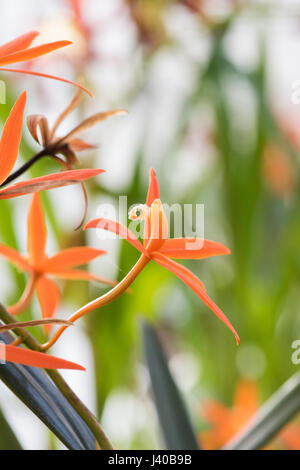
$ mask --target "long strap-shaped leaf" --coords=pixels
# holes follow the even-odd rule
[[[22,448],[17,438],[14,433],[5,417],[0,408],[0,450],[22,450]]]
[[[95,449],[95,440],[90,430],[61,393],[42,370],[34,368],[8,363],[0,365],[0,378],[25,405],[61,440],[68,449],[73,450],[90,450]],[[0,340],[7,343],[10,339],[8,334],[0,335]]]
[[[144,324],[143,327],[145,351],[146,357],[151,378],[153,391],[158,415],[164,439],[167,449],[172,450],[198,450],[199,446],[196,439],[193,428],[190,422],[188,414],[181,396],[168,368],[165,356],[154,328],[148,324]]]
[[[250,450],[259,449],[269,442],[272,437],[300,410],[300,373],[297,373],[281,386],[275,393],[261,408],[242,430],[224,447],[224,450]]]

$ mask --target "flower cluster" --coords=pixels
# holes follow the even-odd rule
[[[95,219],[86,224],[85,229],[98,228],[113,232],[126,240],[140,252],[140,258],[128,274],[118,283],[77,268],[106,253],[91,247],[70,247],[50,257],[45,252],[47,233],[39,192],[45,190],[76,183],[83,185],[84,181],[103,172],[99,169],[76,169],[78,151],[89,149],[92,145],[78,138],[84,130],[109,117],[124,112],[120,109],[98,113],[86,119],[64,136],[57,136],[57,130],[65,118],[78,106],[81,95],[80,89],[69,104],[60,114],[51,128],[45,115],[32,115],[27,118],[27,124],[32,136],[42,147],[41,151],[16,171],[12,173],[19,151],[26,98],[25,91],[17,100],[5,124],[0,141],[0,199],[12,198],[34,192],[28,214],[28,229],[27,256],[22,255],[7,245],[0,245],[0,254],[20,269],[28,273],[28,281],[22,297],[16,304],[6,308],[11,315],[20,315],[30,304],[36,291],[42,314],[42,319],[39,324],[44,325],[46,333],[50,333],[52,324],[56,322],[61,325],[57,332],[40,348],[45,352],[56,342],[66,328],[88,312],[108,304],[126,291],[148,263],[154,262],[173,273],[191,289],[235,335],[238,344],[240,338],[226,316],[209,297],[203,284],[194,273],[173,259],[190,259],[199,260],[213,256],[230,254],[230,250],[220,243],[200,238],[181,238],[169,239],[168,234],[168,223],[160,197],[159,184],[154,170],[150,168],[150,179],[148,192],[145,204],[137,206],[129,212],[132,220],[142,220],[144,224],[143,243],[125,226],[116,221],[105,219]],[[111,290],[81,308],[66,321],[55,320],[55,315],[60,299],[59,289],[52,278],[91,280],[114,286]],[[35,58],[69,44],[67,40],[29,48],[37,33],[31,32],[14,40],[0,48],[0,66]],[[6,345],[6,360],[39,367],[80,367],[51,357],[46,354],[16,347],[23,339],[16,338],[16,345]],[[57,160],[62,166],[64,171],[8,185],[44,156],[49,156]],[[21,70],[22,73],[38,74],[34,72]],[[1,69],[7,71],[12,69]]]

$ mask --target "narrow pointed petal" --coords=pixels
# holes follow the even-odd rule
[[[39,266],[43,263],[46,257],[45,250],[47,237],[47,233],[43,211],[40,199],[40,195],[37,193],[33,195],[29,210],[27,226],[28,226],[27,243],[27,249],[29,257],[30,262],[32,265]]]
[[[85,271],[77,269],[73,269],[65,270],[67,269],[63,269],[53,272],[51,272],[51,275],[55,277],[67,280],[80,280],[93,281],[101,283],[106,285],[113,286],[117,285],[118,283],[117,281],[111,280],[101,276]]]
[[[48,121],[46,117],[42,115],[38,114],[33,114],[35,115],[29,115],[27,118],[27,126],[30,133],[36,142],[46,147],[49,141],[49,130]],[[38,128],[40,131],[41,137],[41,141],[40,141],[38,133]]]
[[[56,284],[51,280],[43,276],[38,279],[36,284],[36,288],[38,297],[42,312],[42,318],[52,318],[54,317],[60,302],[60,293],[58,288]],[[52,329],[52,325],[48,324],[44,326],[46,333],[50,333],[51,329]]]
[[[65,120],[67,116],[79,106],[82,96],[81,90],[79,89],[78,89],[75,94],[68,106],[64,108],[57,118],[51,130],[51,139],[52,139],[61,123]]]
[[[170,239],[166,240],[162,247],[161,247],[159,251],[170,258],[183,259],[202,259],[207,258],[213,256],[222,255],[226,255],[230,254],[230,250],[223,244],[208,240],[199,238],[180,238],[176,239]]]
[[[55,271],[61,269],[66,269],[88,263],[99,256],[107,253],[102,250],[95,249],[90,247],[74,247],[67,249],[63,250],[57,254],[52,257],[47,259],[46,263],[44,265],[44,269],[50,272]]]
[[[84,120],[64,137],[58,142],[62,144],[70,142],[69,141],[74,139],[74,137],[95,125],[97,123],[107,119],[112,116],[124,114],[127,114],[127,111],[120,109],[115,109],[117,110],[112,110],[98,113]]]
[[[6,56],[15,52],[28,48],[36,37],[40,34],[36,31],[32,31],[30,32],[22,35],[1,46],[0,47],[0,57]]]
[[[8,345],[5,345],[5,358],[4,358],[6,362],[11,362],[34,367],[49,369],[61,369],[86,370],[83,367],[75,363],[58,358],[47,354],[29,350],[21,347],[17,347]]]
[[[98,175],[105,170],[91,169],[83,169],[81,170],[70,170],[48,175],[17,183],[4,189],[0,190],[0,199],[8,199],[28,194],[74,184],[84,181]]]
[[[196,294],[215,314],[232,332],[235,336],[238,345],[240,340],[236,331],[222,311],[218,308],[216,304],[211,300],[203,289],[198,278],[189,270],[170,259],[159,253],[152,253],[151,258],[156,262],[172,272],[196,293]]]
[[[170,259],[163,255],[159,252],[153,252],[151,256],[153,260],[159,264],[172,272],[179,277],[181,275],[187,277],[189,277],[191,282],[198,288],[198,287],[206,293],[206,288],[200,279],[191,271],[187,268]]]
[[[147,206],[151,206],[155,199],[160,199],[160,191],[158,181],[156,175],[156,174],[153,168],[150,168],[149,185],[147,197],[146,202]]]
[[[0,184],[4,182],[9,175],[16,162],[18,156],[22,133],[23,116],[26,102],[26,92],[23,92],[13,107],[5,124],[3,130],[0,142]]]
[[[0,66],[3,66],[20,62],[22,62],[34,59],[52,52],[63,47],[73,44],[69,41],[57,41],[55,42],[49,43],[23,50],[14,52],[0,57]]]
[[[23,257],[15,250],[11,247],[0,244],[0,255],[4,257],[20,269],[20,270],[25,271],[31,271],[31,267],[27,260]]]
[[[147,255],[147,253],[143,246],[135,235],[125,226],[115,221],[108,219],[102,218],[92,220],[85,225],[84,229],[93,228],[109,231],[118,235],[122,238],[127,240],[130,244],[140,251]]]
[[[70,85],[74,86],[88,94],[91,98],[94,95],[85,87],[80,84],[74,82],[67,79],[52,75],[23,69],[17,69],[4,67],[0,67],[0,72],[20,73],[20,74],[36,76],[42,78],[52,79],[54,80],[63,82]]]

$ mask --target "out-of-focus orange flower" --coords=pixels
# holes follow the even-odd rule
[[[13,69],[5,67],[4,66],[35,59],[66,46],[73,44],[69,41],[58,41],[41,45],[34,47],[30,47],[33,41],[39,34],[36,30],[30,32],[18,37],[11,41],[1,46],[0,47],[0,71],[12,72],[32,75],[46,78],[50,78],[74,85],[82,89],[91,95],[91,93],[84,87],[62,78],[29,70]]]
[[[208,401],[204,406],[200,414],[210,426],[209,430],[201,432],[199,437],[205,449],[212,450],[218,449],[223,446],[240,431],[259,409],[259,402],[258,391],[256,383],[251,381],[242,380],[238,382],[233,399],[233,406],[229,408],[216,401]],[[296,421],[286,425],[280,432],[264,449],[281,449],[300,450],[300,425]]]
[[[26,91],[20,95],[20,96],[12,109],[4,126],[0,142],[0,187],[5,185],[7,179],[17,160],[22,134],[22,126],[24,110],[26,102]],[[84,169],[82,170],[65,171],[56,174],[52,174],[17,183],[0,190],[0,199],[7,199],[16,197],[27,194],[82,182],[103,172],[104,170]]]
[[[253,415],[258,409],[259,405],[257,388],[255,383],[247,381],[241,381],[237,385],[233,401],[233,405],[231,409],[216,401],[208,401],[205,405],[202,414],[204,418],[212,428],[201,433],[201,442],[206,449],[217,449],[221,447],[233,437]]]
[[[35,290],[36,290],[40,304],[43,318],[52,318],[59,303],[60,299],[60,294],[57,286],[48,276],[70,280],[92,280],[110,285],[115,285],[115,282],[88,272],[77,269],[75,267],[89,262],[97,257],[106,253],[105,251],[87,247],[73,247],[62,251],[51,257],[48,257],[45,250],[47,235],[45,222],[39,194],[35,194],[32,199],[28,219],[28,257],[22,256],[16,251],[11,248],[4,245],[0,245],[0,254],[14,264],[20,269],[29,273],[30,277],[23,296],[18,303],[7,309],[12,315],[17,315],[23,312],[29,305]],[[45,329],[50,330],[49,325]]]
[[[290,195],[295,187],[296,182],[295,173],[291,162],[288,155],[279,147],[273,144],[269,144],[265,149],[264,154],[264,172],[265,178],[268,184],[274,193],[280,197],[285,197]]]

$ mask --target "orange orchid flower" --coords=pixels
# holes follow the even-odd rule
[[[247,422],[255,413],[259,407],[258,392],[256,384],[254,382],[246,381],[240,381],[236,388],[233,400],[233,406],[231,409],[216,401],[212,400],[205,403],[202,415],[205,420],[210,424],[211,429],[204,431],[200,434],[201,441],[206,449],[211,450],[218,449],[227,443]]]
[[[87,247],[73,247],[62,251],[49,258],[45,252],[47,232],[39,194],[37,193],[33,195],[28,217],[28,257],[21,256],[18,252],[11,248],[0,244],[0,254],[11,262],[20,269],[29,273],[30,277],[22,298],[15,305],[8,308],[9,313],[13,315],[17,315],[23,312],[27,308],[31,301],[34,291],[36,290],[41,308],[43,318],[52,318],[54,315],[60,300],[60,294],[57,285],[48,276],[64,279],[79,280],[92,280],[110,285],[115,285],[115,282],[88,272],[77,269],[75,267],[89,262],[97,257],[106,253],[105,251]],[[45,329],[49,331],[50,327],[48,324]]]
[[[22,133],[23,116],[26,102],[26,92],[23,92],[15,103],[4,126],[0,142],[0,186],[4,185],[6,180],[14,166],[18,156]],[[7,199],[16,197],[27,194],[55,188],[72,184],[79,183],[99,174],[105,170],[83,169],[79,170],[66,171],[55,174],[48,175],[16,183],[0,190],[0,199]]]
[[[234,396],[232,408],[229,408],[218,402],[211,400],[206,403],[203,410],[202,415],[206,421],[210,424],[211,429],[201,432],[199,437],[206,450],[216,450],[223,446],[240,431],[259,409],[258,389],[256,383],[248,380],[240,380],[237,385]],[[274,450],[282,448],[290,450],[300,450],[300,430],[299,423],[295,421],[286,425],[270,443],[263,449],[268,450]]]
[[[14,69],[3,67],[4,66],[17,63],[35,59],[42,56],[50,53],[61,48],[73,44],[69,41],[58,41],[44,44],[34,47],[30,47],[35,38],[40,34],[36,31],[31,31],[31,32],[24,34],[1,46],[0,47],[0,71],[27,74],[47,78],[58,80],[75,86],[80,88],[92,96],[90,92],[84,87],[71,81],[59,77],[41,73],[28,70]]]
[[[131,219],[145,219],[144,244],[125,226],[117,222],[103,218],[90,221],[84,228],[96,228],[110,231],[119,235],[130,243],[141,252],[141,256],[136,264],[127,275],[114,289],[83,307],[72,315],[69,319],[72,323],[87,313],[111,302],[125,291],[149,262],[153,261],[175,274],[180,279],[214,312],[219,319],[225,323],[235,336],[237,343],[239,343],[239,336],[225,315],[207,295],[204,285],[190,270],[174,261],[172,258],[183,259],[203,259],[212,256],[229,254],[230,250],[222,244],[208,240],[192,238],[167,239],[168,229],[168,224],[160,198],[159,185],[154,170],[150,168],[150,180],[146,204],[138,206],[130,212]],[[63,325],[48,343],[44,345],[45,350],[54,344],[67,327]]]

